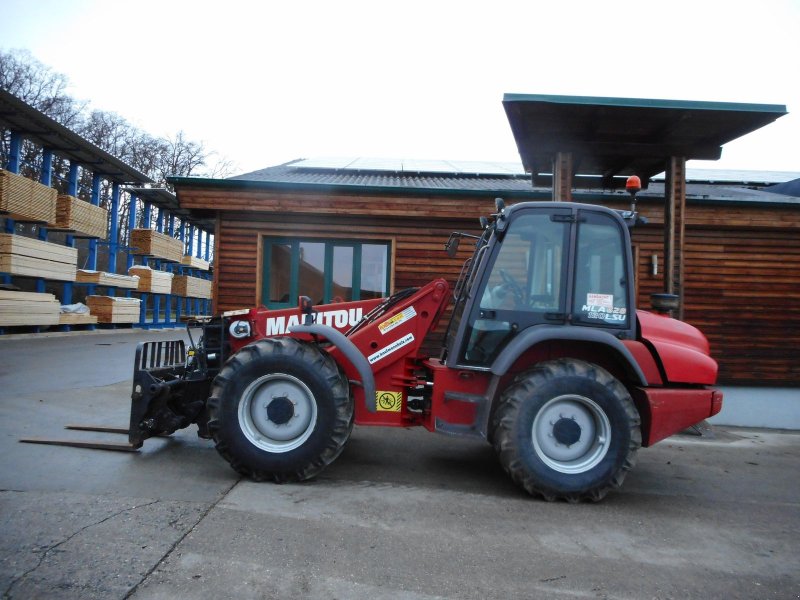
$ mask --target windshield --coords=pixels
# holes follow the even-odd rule
[[[531,211],[516,218],[511,224],[500,246],[495,248],[490,259],[491,267],[476,292],[480,299],[469,330],[463,359],[464,363],[485,365],[491,362],[520,327],[557,320],[564,317],[566,270],[566,258],[563,250],[568,247],[569,222],[553,220],[551,211]]]
[[[454,306],[445,337],[445,348],[453,348],[452,344],[459,329],[459,325],[463,317],[464,310],[470,295],[469,292],[474,285],[474,280],[478,271],[478,267],[485,254],[488,243],[494,228],[487,228],[481,237],[476,243],[476,252],[464,264],[454,290]]]

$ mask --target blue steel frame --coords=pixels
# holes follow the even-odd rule
[[[197,314],[209,314],[211,300],[207,299],[186,298],[165,294],[135,293],[140,294],[141,303],[139,323],[133,325],[145,328],[162,328],[179,326],[183,310]],[[110,223],[108,241],[101,241],[89,237],[86,267],[91,270],[97,270],[98,244],[108,245],[108,272],[117,272],[118,253],[123,249],[126,255],[126,270],[135,264],[136,249],[119,245],[119,227],[121,196],[121,188],[119,182],[112,182],[109,216]],[[211,273],[154,257],[141,256],[142,265],[206,279],[211,279]],[[196,248],[197,259],[203,255],[203,231],[197,228],[197,242],[195,246],[195,226],[180,219],[178,234],[184,244],[185,254],[191,256]],[[11,131],[8,160],[5,166],[8,171],[16,174],[20,173],[23,135],[17,131]],[[116,286],[103,286],[67,281],[62,283],[61,303],[72,304],[76,285],[85,286],[88,295],[94,295],[97,287],[105,287],[108,295],[114,296],[118,293]],[[43,147],[40,181],[43,185],[52,186],[54,151]],[[156,230],[164,234],[165,226],[170,236],[175,236],[176,217],[157,206]],[[80,164],[70,160],[66,191],[69,196],[78,197]],[[128,231],[134,230],[137,221],[139,200],[135,194],[128,192],[129,198]],[[92,176],[90,203],[96,206],[100,205],[102,174],[95,172]],[[145,228],[151,226],[153,203],[144,200],[142,213]],[[14,234],[16,227],[15,219],[5,218],[4,232]],[[37,293],[46,291],[47,280],[43,278],[34,278]],[[37,235],[38,239],[47,241],[49,231],[46,225],[39,225]],[[209,260],[211,238],[210,233],[206,232],[204,259]],[[71,233],[67,233],[64,244],[69,247],[76,248],[76,237]],[[12,283],[12,274],[0,272],[0,282],[7,284]],[[153,303],[152,320],[147,319],[147,302],[151,295]],[[65,325],[59,328],[68,332],[73,326]],[[128,289],[124,294],[130,298],[133,292]],[[95,325],[84,325],[88,329],[95,329]],[[0,327],[0,335],[6,331]],[[162,315],[162,295],[163,299],[163,320]],[[173,303],[175,307],[173,322]]]

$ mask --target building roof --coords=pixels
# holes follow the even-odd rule
[[[116,157],[98,147],[73,131],[26,103],[12,94],[0,88],[0,127],[19,132],[24,138],[30,140],[43,147],[51,149],[59,155],[84,167],[93,173],[99,174],[111,181],[122,184],[131,183],[141,184],[152,183],[153,180]]]
[[[552,190],[547,186],[531,186],[531,175],[489,173],[392,171],[318,166],[322,161],[302,159],[225,179],[188,178],[184,177],[168,179],[177,187],[206,187],[287,191],[394,194],[407,195],[451,195],[489,197],[501,196],[510,200],[535,200],[550,199]],[[729,182],[724,185],[688,182],[687,187],[687,201],[694,202],[751,204],[782,206],[800,206],[800,198],[779,195]],[[578,190],[574,195],[576,201],[606,201],[617,196],[627,200],[629,196],[624,190],[605,190],[596,188]],[[664,197],[664,183],[655,181],[639,195],[644,200]],[[384,164],[397,164],[383,159]],[[357,163],[363,166],[370,161]],[[324,159],[331,165],[332,159]],[[448,161],[434,161],[438,164]]]
[[[714,169],[699,169],[686,167],[686,182],[719,184],[724,183],[753,186],[768,186],[789,181],[800,178],[800,172],[748,170]],[[662,174],[654,176],[653,181],[665,181],[665,176]]]
[[[614,176],[639,175],[644,182],[663,171],[666,161],[673,156],[689,159],[716,160],[720,158],[722,145],[764,126],[788,113],[784,105],[684,101],[672,100],[505,94],[503,103],[524,168],[536,178],[539,174],[551,172],[554,156],[560,152],[572,152],[575,173],[602,177],[604,187],[624,186],[624,179],[615,182]]]
[[[764,190],[772,193],[790,196],[800,197],[800,177],[793,180],[784,182],[767,188]]]
[[[376,162],[360,159],[343,167],[323,167],[318,160],[301,159],[229,178],[225,182],[247,182],[255,184],[310,186],[334,186],[338,188],[374,188],[386,191],[393,189],[402,192],[413,190],[457,192],[531,192],[530,176],[519,171],[515,174],[506,168],[503,173],[494,172],[468,172],[454,168],[447,172],[440,167],[449,161],[432,161],[430,166],[421,161],[416,161],[417,170],[394,169],[401,166],[401,161],[381,159],[383,163],[379,169]],[[477,163],[485,166],[490,164],[499,165],[503,163]]]

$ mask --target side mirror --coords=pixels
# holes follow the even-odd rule
[[[653,293],[651,296],[651,304],[654,309],[660,313],[667,314],[679,308],[680,301],[680,297],[674,294],[660,293]]]
[[[445,245],[445,249],[447,254],[450,258],[454,258],[457,253],[460,241],[460,238],[456,234],[452,234]]]
[[[304,325],[310,325],[314,323],[313,310],[313,303],[310,297],[306,296],[299,296],[298,306],[302,315],[304,315],[302,320]]]

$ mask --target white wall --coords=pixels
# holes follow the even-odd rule
[[[800,388],[779,388],[719,386],[724,395],[722,412],[708,420],[713,424],[752,427],[756,427],[800,430]]]

